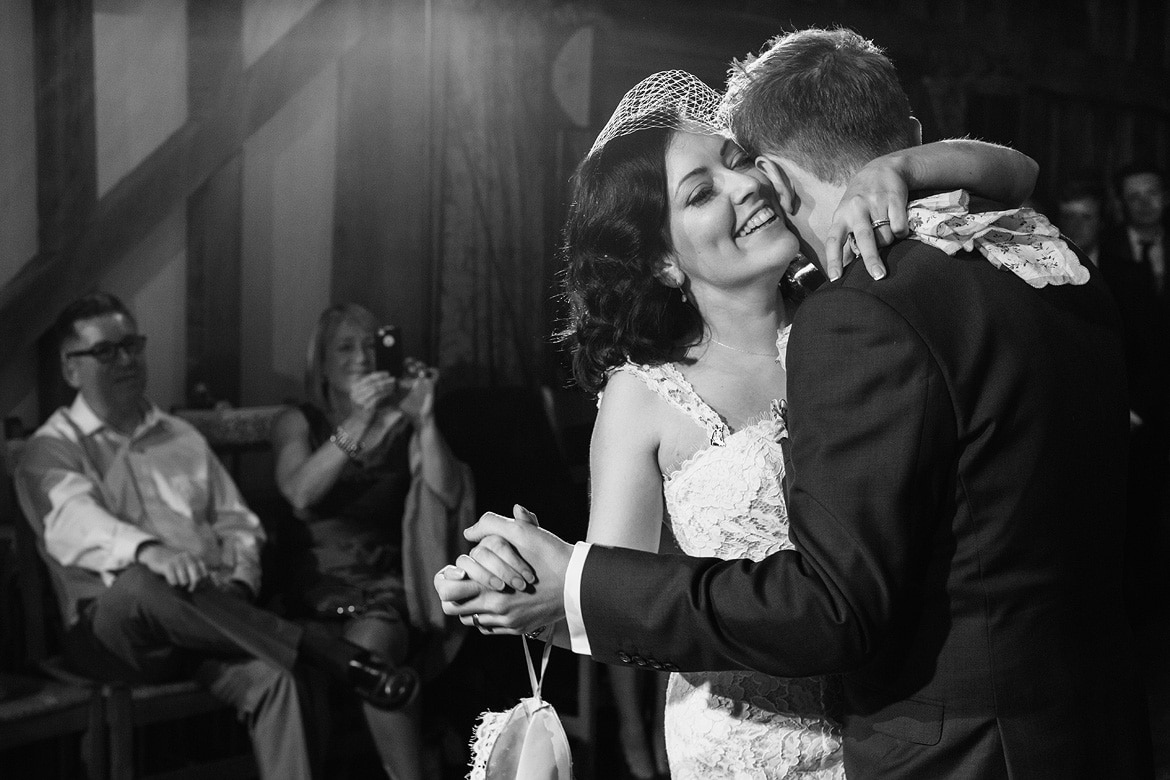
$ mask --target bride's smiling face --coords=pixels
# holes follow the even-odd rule
[[[798,240],[785,221],[774,192],[763,173],[755,168],[753,159],[732,140],[720,136],[678,132],[667,145],[665,165],[670,238],[674,255],[667,262],[675,261],[698,295],[703,285],[727,291],[758,285],[774,287],[799,250]]]

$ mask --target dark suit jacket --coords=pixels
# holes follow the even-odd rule
[[[1102,237],[1100,259],[1102,275],[1117,301],[1123,324],[1131,408],[1142,418],[1143,424],[1131,432],[1128,499],[1129,517],[1129,564],[1131,612],[1137,625],[1169,620],[1165,606],[1170,595],[1170,531],[1167,527],[1168,506],[1167,485],[1170,450],[1170,282],[1159,295],[1149,269],[1135,258],[1125,225],[1108,230]],[[1170,237],[1170,224],[1164,225],[1165,235]]]
[[[790,504],[791,535],[797,550],[777,553],[759,564],[661,556],[597,547],[587,557],[582,580],[582,610],[595,659],[686,670],[752,669],[785,677],[844,672],[846,769],[850,780],[873,778],[1140,778],[1146,717],[1132,673],[1130,634],[1122,608],[1121,562],[1127,422],[1123,359],[1117,314],[1096,272],[1088,285],[1034,288],[975,254],[951,258],[916,241],[902,241],[886,252],[889,278],[876,283],[855,263],[840,281],[809,297],[796,316],[788,351],[791,444],[795,471]]]
[[[1164,426],[1170,422],[1170,308],[1170,278],[1166,282],[1166,287],[1158,295],[1148,269],[1134,257],[1126,227],[1122,225],[1107,231],[1101,239],[1100,260],[1102,275],[1114,296],[1122,317],[1125,334],[1127,368],[1129,372],[1132,407],[1147,423]],[[1164,228],[1166,236],[1170,237],[1170,221]]]

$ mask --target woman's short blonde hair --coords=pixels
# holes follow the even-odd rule
[[[321,314],[309,339],[306,356],[305,387],[307,400],[323,410],[331,411],[326,363],[329,346],[339,326],[345,322],[349,322],[361,328],[371,335],[375,333],[379,325],[377,318],[367,309],[357,303],[339,303],[329,307]]]

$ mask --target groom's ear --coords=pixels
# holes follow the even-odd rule
[[[918,146],[922,145],[922,127],[920,121],[912,115],[908,118],[909,126],[909,138],[911,146]]]
[[[789,215],[794,215],[799,208],[799,199],[788,176],[776,162],[762,155],[756,158],[755,165],[757,169],[764,173],[776,192],[781,208]]]

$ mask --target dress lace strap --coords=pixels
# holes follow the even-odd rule
[[[712,445],[723,445],[730,432],[729,427],[716,411],[709,406],[695,391],[691,385],[673,363],[650,365],[627,363],[615,370],[631,373],[639,378],[662,398],[689,417],[705,430]]]

